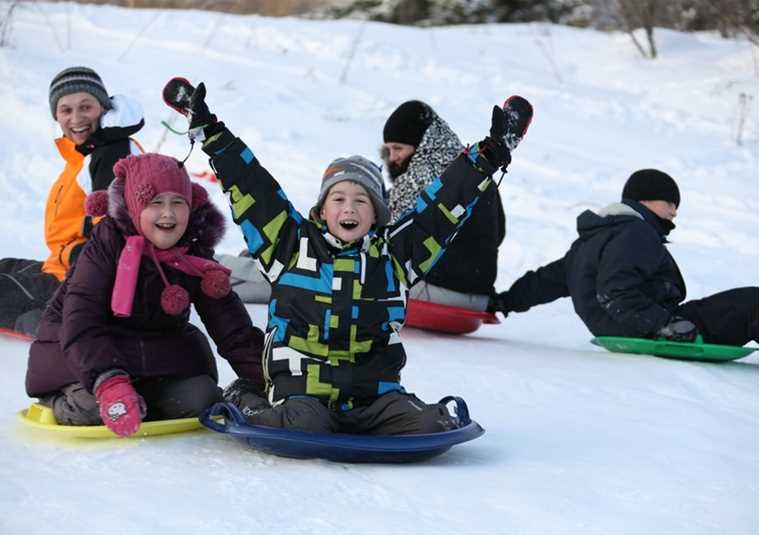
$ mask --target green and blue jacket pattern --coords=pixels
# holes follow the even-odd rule
[[[392,225],[371,231],[361,240],[346,245],[331,235],[323,222],[303,217],[289,202],[280,185],[259,162],[250,149],[226,128],[209,138],[203,146],[229,200],[234,221],[240,226],[249,250],[272,285],[267,328],[267,346],[263,358],[269,401],[275,404],[294,396],[314,396],[334,410],[348,410],[355,406],[365,405],[388,391],[402,390],[400,374],[407,358],[399,334],[404,321],[407,290],[431,270],[459,229],[469,218],[483,191],[492,186],[491,174],[496,170],[479,153],[476,144],[453,161],[446,171],[420,194],[414,211]]]

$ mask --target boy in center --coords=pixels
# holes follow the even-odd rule
[[[426,404],[402,386],[400,372],[407,359],[399,334],[404,321],[407,290],[430,271],[477,204],[482,192],[493,185],[491,174],[509,163],[514,136],[520,139],[529,123],[495,106],[490,135],[456,158],[444,173],[419,196],[416,210],[390,226],[380,168],[361,156],[335,159],[325,170],[317,202],[306,219],[292,207],[279,184],[259,162],[250,149],[210,113],[204,100],[206,88],[201,83],[194,94],[188,110],[191,133],[204,141],[203,146],[230,201],[234,220],[241,228],[249,250],[272,287],[264,362],[267,392],[259,392],[240,379],[227,388],[224,398],[235,403],[253,424],[310,431],[397,435],[441,432],[457,426],[444,404]]]

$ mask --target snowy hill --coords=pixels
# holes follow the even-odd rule
[[[748,116],[741,147],[736,144],[739,94],[759,95],[759,80],[750,45],[709,35],[657,31],[660,60],[642,60],[627,36],[546,25],[496,25],[424,29],[351,21],[310,21],[176,11],[126,10],[109,7],[23,3],[13,16],[12,47],[0,49],[0,255],[43,259],[42,212],[48,188],[63,166],[51,140],[59,134],[47,105],[50,77],[66,66],[85,64],[98,70],[110,92],[136,96],[145,106],[147,124],[138,137],[145,147],[183,158],[187,140],[164,131],[161,119],[185,127],[161,101],[160,90],[167,79],[178,74],[207,84],[211,108],[249,144],[303,212],[314,202],[324,166],[335,157],[359,153],[377,160],[383,122],[398,104],[413,97],[428,101],[467,143],[486,134],[492,105],[517,92],[534,102],[536,117],[501,186],[509,232],[500,257],[499,287],[504,288],[519,274],[562,255],[574,237],[577,213],[617,200],[626,176],[640,167],[659,167],[675,177],[684,196],[670,248],[681,267],[692,299],[732,287],[758,284],[759,248],[759,126],[756,109]],[[429,401],[451,393],[463,396],[487,434],[430,462],[411,466],[353,465],[285,460],[249,451],[225,437],[203,432],[155,439],[62,442],[19,427],[14,413],[28,404],[23,385],[28,345],[0,339],[4,372],[0,381],[0,533],[616,533],[756,533],[759,529],[759,355],[722,366],[611,354],[588,344],[590,336],[566,300],[516,315],[467,337],[445,337],[408,329],[402,332],[409,356],[403,384]],[[231,225],[220,252],[237,253],[244,245],[239,231]],[[189,159],[191,171],[209,168],[198,148]],[[248,306],[256,325],[265,324],[265,307]],[[209,184],[215,202],[226,204],[219,190]],[[234,375],[222,362],[222,382]]]

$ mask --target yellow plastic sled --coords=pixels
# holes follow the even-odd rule
[[[18,419],[26,425],[35,428],[73,438],[87,438],[96,439],[119,438],[116,434],[109,430],[105,425],[91,426],[58,425],[51,408],[39,404],[34,402],[29,408],[18,412]],[[197,418],[183,418],[179,419],[162,420],[143,422],[136,433],[127,438],[153,436],[186,432],[205,428]]]

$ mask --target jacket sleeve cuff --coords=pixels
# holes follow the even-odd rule
[[[228,147],[236,140],[236,137],[225,127],[223,121],[214,125],[219,130],[207,137],[202,146],[203,151],[210,156],[213,157],[224,151]]]
[[[114,368],[101,373],[100,373],[95,380],[92,387],[93,394],[101,384],[112,377],[119,375],[128,375],[128,373],[122,369]]]

